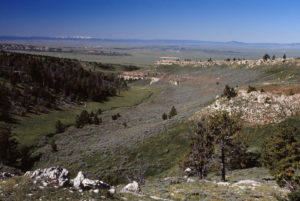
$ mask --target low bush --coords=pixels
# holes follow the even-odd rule
[[[238,95],[237,94],[233,87],[231,87],[227,85],[226,85],[223,92],[223,96],[228,97],[226,98],[230,99],[234,97]]]
[[[255,87],[249,85],[247,91],[247,93],[250,93],[254,91],[257,91]]]

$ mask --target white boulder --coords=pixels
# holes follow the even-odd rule
[[[93,180],[86,178],[82,171],[79,171],[76,177],[76,178],[73,179],[73,186],[77,189],[85,190],[96,189],[107,189],[111,186],[99,180]]]
[[[81,189],[82,187],[82,182],[85,178],[85,175],[81,172],[83,171],[79,171],[77,175],[74,179],[73,182],[73,186],[77,189]]]
[[[121,191],[121,193],[131,192],[135,192],[136,193],[140,191],[140,189],[139,184],[135,181],[133,181],[133,182],[126,185]]]

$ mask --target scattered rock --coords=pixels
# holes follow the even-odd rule
[[[130,192],[139,192],[140,190],[139,184],[135,181],[133,181],[133,182],[126,185],[121,191],[121,193],[125,193],[129,191]]]
[[[12,177],[16,175],[6,172],[2,172],[1,174],[0,172],[0,180],[7,179]]]
[[[116,193],[116,189],[112,188],[107,191],[111,194],[115,194]]]
[[[227,186],[231,184],[228,182],[218,182],[217,185],[220,185]]]
[[[82,187],[82,182],[85,178],[85,176],[80,170],[77,175],[74,179],[73,182],[73,186],[77,189],[81,189]]]
[[[191,178],[189,178],[188,177],[187,182],[191,183],[196,181],[195,180]]]
[[[191,173],[192,172],[191,168],[187,167],[189,168],[186,168],[184,172],[187,173]]]
[[[73,186],[77,189],[85,190],[96,189],[107,189],[111,186],[101,181],[97,180],[93,180],[86,178],[84,174],[80,171],[79,171],[76,177],[73,181]]]
[[[261,183],[253,180],[242,180],[240,181],[235,183],[231,186],[239,186],[243,185],[250,186],[255,186],[253,187],[261,186]]]

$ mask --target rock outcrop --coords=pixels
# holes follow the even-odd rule
[[[33,179],[40,180],[45,180],[50,183],[58,183],[59,186],[62,187],[68,186],[70,181],[70,174],[68,170],[64,168],[56,167],[49,167],[51,168],[42,169],[38,169],[34,171],[29,171],[24,174],[24,175],[29,177]]]
[[[249,93],[245,90],[239,90],[237,96],[229,100],[225,97],[221,97],[217,99],[214,103],[210,105],[198,112],[196,112],[192,119],[197,120],[203,115],[213,113],[216,111],[226,111],[232,114],[241,115],[241,119],[245,122],[249,124],[258,124],[260,125],[272,123],[278,123],[282,121],[286,118],[293,115],[300,110],[300,94],[288,95],[281,94],[281,95],[268,92],[264,92],[254,91]]]

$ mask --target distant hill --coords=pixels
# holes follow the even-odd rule
[[[249,43],[237,41],[220,42],[216,41],[191,40],[182,40],[160,39],[147,40],[141,39],[108,39],[89,37],[80,36],[62,37],[58,37],[36,36],[32,36],[28,37],[22,36],[0,36],[0,40],[6,41],[25,40],[31,41],[32,40],[64,40],[85,41],[106,42],[129,43],[142,43],[151,44],[153,43],[158,44],[156,43],[163,44],[194,44],[201,45],[224,46],[242,46],[265,47],[299,47],[300,49],[300,43]]]

